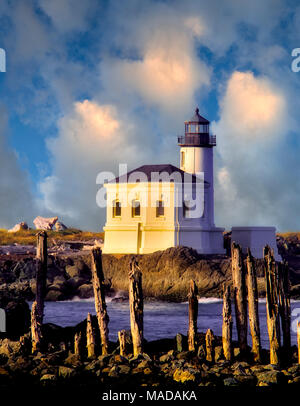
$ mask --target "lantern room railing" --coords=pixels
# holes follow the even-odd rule
[[[180,136],[178,138],[178,144],[182,146],[216,146],[216,136],[205,133],[201,133],[203,134],[195,134]]]

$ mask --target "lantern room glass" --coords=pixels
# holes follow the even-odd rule
[[[205,133],[209,133],[209,125],[207,124],[190,123],[186,123],[185,126],[185,133],[188,134],[196,134]]]

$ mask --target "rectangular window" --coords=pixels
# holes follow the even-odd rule
[[[113,218],[117,217],[121,217],[121,204],[119,200],[115,200],[113,203]]]
[[[162,200],[158,200],[160,201],[157,201],[156,208],[156,217],[163,217],[164,215],[164,205]]]
[[[183,151],[181,151],[181,167],[184,167],[185,163],[185,152]]]
[[[140,217],[141,213],[140,202],[137,200],[133,200],[132,203],[132,217]]]

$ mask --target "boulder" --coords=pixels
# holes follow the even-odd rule
[[[174,381],[182,383],[194,381],[196,380],[197,371],[190,369],[182,370],[184,369],[176,369],[173,375],[173,379]]]
[[[80,286],[78,290],[78,296],[81,298],[88,298],[93,297],[94,293],[92,284],[84,284]]]
[[[56,221],[54,225],[54,230],[57,231],[62,231],[67,229],[67,225],[66,227],[62,222],[58,221]]]
[[[26,222],[22,222],[18,223],[12,228],[7,231],[9,232],[17,232],[21,230],[28,230],[28,226]]]
[[[36,229],[43,230],[52,230],[53,227],[56,222],[57,222],[58,218],[59,217],[46,218],[39,216],[33,220],[33,224],[34,224]]]

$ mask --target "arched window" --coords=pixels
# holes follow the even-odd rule
[[[117,199],[113,201],[112,214],[113,218],[120,217],[121,217],[121,202]]]
[[[160,200],[156,202],[156,217],[163,217],[164,215],[164,202],[161,200]]]
[[[141,210],[140,201],[139,201],[135,199],[135,200],[132,201],[132,217],[140,217],[141,213]]]

